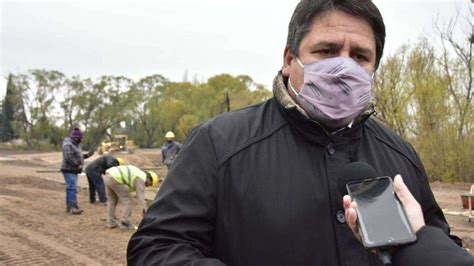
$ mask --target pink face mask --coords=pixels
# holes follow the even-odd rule
[[[297,61],[304,70],[304,84],[298,94],[289,80],[289,86],[296,96],[299,104],[308,114],[311,118],[332,129],[338,129],[351,124],[356,117],[364,110],[371,98],[371,88],[372,76],[356,62],[352,59],[347,57],[335,57],[316,61],[304,65],[296,58]]]

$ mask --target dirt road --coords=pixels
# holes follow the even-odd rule
[[[122,265],[126,263],[125,257],[126,247],[132,232],[119,229],[109,229],[105,227],[105,221],[106,207],[89,204],[88,199],[88,193],[86,189],[80,189],[78,196],[79,206],[85,210],[83,215],[73,216],[65,213],[65,195],[62,175],[58,173],[40,174],[35,170],[47,168],[58,168],[61,158],[61,153],[5,153],[0,152],[0,265],[24,264],[29,265],[43,264],[54,265],[68,265],[72,264],[87,265]],[[468,184],[449,184],[433,183],[432,188],[441,207],[451,210],[461,210],[459,195],[467,190]],[[454,234],[461,236],[468,247],[473,249],[474,229],[474,223],[469,223],[465,217],[447,216]],[[131,155],[125,154],[117,155],[124,158],[126,162],[142,167],[148,167],[157,166],[160,159],[158,150],[140,150]],[[141,210],[135,203],[132,221],[137,224],[141,218]],[[87,183],[84,177],[80,177],[79,185],[84,187]],[[166,170],[159,170],[159,175],[164,176]]]
[[[62,173],[37,174],[35,170],[47,168],[58,168],[61,158],[61,153],[52,153],[36,154],[26,153],[24,154],[11,154],[0,156],[0,265],[24,264],[31,265],[43,264],[54,265],[69,265],[73,264],[94,265],[122,265],[126,263],[125,258],[126,247],[132,232],[119,229],[109,229],[105,227],[106,207],[97,205],[93,205],[88,202],[88,193],[84,186],[88,183],[84,177],[80,177],[79,185],[83,187],[78,194],[79,206],[84,209],[84,214],[75,216],[65,213],[65,196]],[[156,166],[159,160],[157,151],[150,150],[131,155],[125,154],[120,154],[126,161],[144,167]],[[141,218],[141,208],[135,203],[133,211],[132,221],[137,225]],[[121,214],[121,207],[116,211]],[[161,176],[166,173],[160,172]]]
[[[61,184],[42,180],[34,177],[12,178],[0,178],[0,195],[0,233],[2,237],[0,244],[0,263],[11,264],[38,264],[42,263],[67,265],[81,263],[89,265],[106,264],[120,264],[124,262],[123,254],[130,232],[106,230],[103,225],[103,219],[105,212],[104,207],[90,206],[83,200],[87,198],[85,191],[81,191],[79,198],[81,207],[85,208],[85,214],[80,216],[72,216],[65,213],[64,208],[64,188]]]

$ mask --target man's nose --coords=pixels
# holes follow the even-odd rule
[[[338,56],[343,57],[350,57],[350,53],[349,49],[341,49],[339,52]]]

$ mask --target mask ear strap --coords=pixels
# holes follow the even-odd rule
[[[295,57],[296,59],[296,60],[300,66],[304,69],[304,66],[298,58],[299,57]]]
[[[291,79],[289,77],[288,80],[288,84],[290,88],[293,92],[295,95],[296,97],[298,94],[292,85]]]
[[[299,95],[298,91],[297,93],[293,86],[290,78],[288,78],[288,84],[290,88],[293,92],[296,95],[294,96],[298,96]],[[299,65],[304,69],[304,67],[300,60],[297,58],[299,57],[295,57],[296,60]]]

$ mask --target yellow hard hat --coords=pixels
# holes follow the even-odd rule
[[[150,186],[155,186],[158,182],[158,176],[155,172],[151,171],[148,171],[148,173],[152,178],[152,185]]]
[[[120,167],[120,165],[124,165],[124,160],[121,158],[117,157],[116,159],[119,165]]]
[[[175,138],[175,134],[171,131],[168,131],[165,136],[166,139],[171,139]]]

